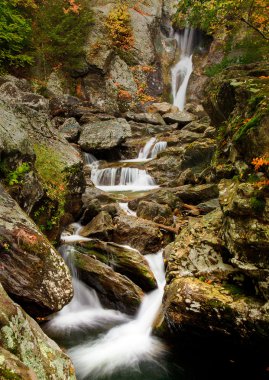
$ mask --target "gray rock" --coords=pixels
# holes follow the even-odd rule
[[[142,254],[155,253],[161,249],[162,245],[162,235],[156,225],[150,221],[147,221],[143,219],[125,215],[118,216],[114,219],[115,227],[113,234],[113,241],[120,244],[124,244],[129,245],[141,252]]]
[[[202,185],[199,185],[195,186],[187,185],[175,189],[175,194],[185,203],[193,204],[196,205],[200,203],[217,197],[219,193],[218,186],[215,184],[206,184]]]
[[[60,379],[65,380],[75,380],[75,370],[69,358],[60,349],[57,344],[46,336],[36,322],[31,318],[16,304],[9,298],[0,284],[0,308],[1,312],[0,325],[0,339],[1,343],[0,354],[0,369],[1,379],[42,380],[47,379],[56,380]]]
[[[173,214],[171,209],[168,205],[164,205],[153,202],[144,201],[140,201],[137,208],[137,216],[141,218],[154,221],[154,222],[166,225],[172,225],[173,223]]]
[[[171,113],[178,113],[179,111],[178,107],[166,102],[163,102],[159,103],[155,103],[151,104],[148,108],[148,112],[154,113],[158,113],[162,115],[164,114]]]
[[[189,123],[195,121],[196,117],[192,114],[184,111],[176,113],[168,113],[163,115],[163,120],[164,118],[165,122],[169,124],[178,123],[178,127],[181,128],[188,124]]]
[[[128,112],[126,115],[126,119],[128,120],[132,120],[138,122],[151,124],[156,125],[164,125],[165,123],[163,119],[160,114],[156,113],[136,113]]]
[[[123,312],[131,314],[136,312],[142,300],[143,294],[142,290],[125,276],[113,271],[108,265],[104,264],[88,255],[74,251],[74,261],[81,279],[87,284],[96,290],[102,302],[106,307],[115,308]]]
[[[64,122],[58,129],[59,131],[66,140],[70,142],[77,142],[77,141],[79,134],[81,128],[79,123],[77,122],[75,118],[69,118],[64,121]]]
[[[114,227],[111,216],[106,212],[105,211],[101,211],[98,215],[93,218],[89,223],[80,230],[80,235],[86,237],[90,236],[94,236],[103,240],[107,240],[109,238],[111,231],[113,231]]]
[[[114,148],[121,144],[126,138],[131,136],[131,130],[130,126],[125,119],[117,119],[113,120],[103,121],[85,124],[82,129],[81,136],[80,134],[79,144],[83,150],[88,151],[95,151],[106,150]]]
[[[60,255],[40,232],[31,220],[20,208],[12,198],[0,186],[0,213],[1,217],[0,226],[1,265],[0,276],[0,280],[8,294],[17,299],[31,314],[36,315],[48,314],[59,310],[71,300],[73,294],[71,278],[69,271]]]

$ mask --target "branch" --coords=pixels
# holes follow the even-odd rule
[[[250,27],[259,33],[262,37],[268,41],[269,41],[269,37],[268,37],[256,27],[249,22],[245,19],[243,17],[239,19],[241,20],[241,21],[245,23]]]

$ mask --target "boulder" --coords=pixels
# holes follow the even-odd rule
[[[128,112],[125,117],[126,117],[127,120],[131,120],[137,122],[146,123],[156,125],[164,125],[165,123],[161,115],[157,113],[134,113]]]
[[[269,239],[268,223],[269,217],[269,200],[262,193],[258,194],[253,184],[236,182],[229,180],[222,180],[219,186],[220,190],[220,203],[225,216],[222,228],[222,232],[228,248],[232,255],[231,263],[246,275],[251,278],[255,285],[257,294],[267,300],[269,299],[269,293],[268,289],[269,279],[269,257],[268,259]]]
[[[75,380],[75,370],[69,358],[60,349],[57,344],[47,337],[36,322],[31,318],[16,304],[9,298],[0,284],[0,309],[1,313],[0,322],[0,340],[1,344],[0,351],[0,379],[42,380],[46,379],[57,380]]]
[[[114,219],[115,227],[113,234],[113,241],[120,244],[124,244],[129,245],[139,251],[143,254],[155,253],[161,249],[162,245],[162,234],[159,229],[155,224],[149,221],[131,216],[126,215],[122,215]]]
[[[189,123],[195,121],[196,119],[196,117],[192,114],[185,111],[180,111],[182,112],[172,113],[167,113],[163,115],[163,118],[167,124],[172,124],[176,123],[178,124],[178,128],[182,128],[183,127]]]
[[[81,128],[79,123],[77,122],[75,118],[69,118],[64,121],[64,122],[58,129],[59,131],[66,140],[70,142],[77,142],[77,141],[79,134]]]
[[[128,277],[132,281],[140,287],[144,291],[149,291],[155,289],[157,285],[153,274],[147,262],[141,254],[135,249],[109,242],[105,242],[98,240],[92,240],[88,242],[80,242],[80,246],[76,245],[76,249],[81,252],[88,255],[95,256],[99,260],[113,268],[117,272]]]
[[[195,186],[187,185],[179,187],[175,189],[175,195],[179,197],[184,203],[187,203],[196,205],[200,203],[217,197],[219,193],[218,186],[215,184],[206,184],[202,185],[199,185]]]
[[[187,131],[195,133],[204,133],[207,128],[209,127],[209,123],[204,122],[203,124],[201,121],[201,120],[197,121],[193,121],[189,123],[182,128],[182,131]]]
[[[114,120],[103,121],[90,123],[83,125],[82,130],[79,141],[79,144],[84,151],[90,152],[106,150],[114,148],[120,145],[127,137],[131,137],[131,130],[130,126],[125,119],[112,119]]]
[[[101,301],[104,306],[117,309],[128,314],[132,314],[136,312],[141,302],[143,295],[142,290],[130,280],[126,277],[112,270],[109,266],[90,256],[74,251],[74,262],[79,274],[80,279],[96,290]]]
[[[166,225],[172,225],[174,221],[173,218],[173,214],[171,208],[167,205],[159,204],[154,202],[144,201],[140,201],[137,208],[137,216],[141,218],[154,221],[154,222]]]
[[[131,210],[137,210],[138,206],[141,201],[151,202],[155,202],[162,205],[168,205],[168,206],[172,211],[176,208],[181,207],[182,203],[180,199],[174,194],[174,192],[169,189],[161,189],[161,188],[151,193],[141,197],[136,198],[133,200],[129,201],[128,206],[129,206]]]
[[[178,113],[179,111],[178,107],[166,102],[162,102],[160,103],[154,103],[149,106],[147,110],[151,113],[158,113],[162,115],[164,114],[171,113]]]
[[[105,212],[106,211],[101,211],[98,215],[93,218],[86,226],[82,227],[82,228],[79,233],[81,236],[88,237],[95,237],[100,238],[103,240],[108,240],[114,228],[112,218],[109,213]]]
[[[15,299],[31,314],[36,316],[45,315],[59,310],[71,300],[73,293],[71,277],[69,271],[60,255],[40,232],[28,216],[22,211],[18,205],[4,190],[0,185],[0,255],[1,259],[0,280],[8,294]]]
[[[80,221],[82,225],[86,225],[87,224],[96,216],[100,213],[101,209],[101,204],[99,200],[97,199],[93,199],[88,202],[87,207],[84,211]]]

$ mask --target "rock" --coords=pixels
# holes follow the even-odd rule
[[[189,123],[195,121],[196,117],[192,114],[184,111],[176,113],[167,113],[163,115],[163,118],[167,124],[170,124],[177,123],[179,128],[181,128],[188,124]]]
[[[89,201],[87,205],[87,208],[85,209],[80,221],[83,224],[81,225],[85,225],[88,223],[96,216],[100,213],[101,209],[101,204],[99,200],[97,199],[93,199]]]
[[[141,218],[154,221],[154,222],[166,225],[172,225],[173,223],[173,215],[172,211],[168,205],[163,205],[153,202],[144,201],[140,201],[138,205],[137,212],[137,216]]]
[[[83,150],[89,152],[100,151],[114,148],[121,144],[127,137],[131,137],[131,130],[130,126],[125,119],[117,119],[113,120],[103,121],[98,122],[90,123],[83,125],[82,130],[79,141],[79,144]]]
[[[174,338],[180,339],[182,335],[191,337],[208,339],[213,336],[218,338],[218,342],[222,340],[240,344],[244,343],[261,345],[268,344],[269,330],[269,320],[268,313],[261,302],[253,300],[249,303],[249,299],[229,291],[220,285],[216,284],[212,285],[201,281],[195,278],[183,277],[185,278],[176,278],[166,289],[164,301],[164,314],[166,323],[170,328]]]
[[[204,133],[209,126],[209,124],[207,123],[201,123],[200,119],[199,121],[193,121],[189,123],[182,128],[182,131],[187,131],[195,133]]]
[[[69,302],[73,295],[72,284],[70,274],[60,255],[40,232],[28,216],[23,212],[12,198],[0,186],[0,213],[1,217],[0,226],[0,244],[1,248],[0,253],[1,259],[0,280],[8,294],[18,301],[29,313],[36,316],[45,315],[60,310],[63,306]]]
[[[243,273],[251,278],[255,285],[257,294],[267,300],[269,299],[269,290],[268,292],[269,276],[268,244],[269,238],[268,226],[269,214],[269,203],[268,198],[260,194],[261,198],[257,198],[257,193],[255,187],[249,183],[240,183],[229,180],[222,180],[219,186],[220,190],[220,203],[225,216],[222,231],[225,240],[228,248],[232,255],[231,261],[235,267],[239,268]]]
[[[56,71],[54,71],[49,75],[48,80],[46,86],[49,96],[63,96],[64,94],[63,84],[61,79],[59,75]]]
[[[58,116],[70,117],[74,117],[74,107],[76,107],[80,104],[80,100],[77,98],[69,95],[66,95],[62,96],[56,96],[50,99],[49,102],[49,106],[50,112],[53,117]]]
[[[204,137],[207,138],[215,138],[216,136],[216,129],[213,127],[208,127],[205,131],[204,133]]]
[[[155,103],[151,104],[148,108],[148,112],[153,113],[158,113],[162,115],[164,114],[171,113],[178,113],[179,111],[178,107],[166,102],[161,102],[163,103]]]
[[[93,258],[88,255],[82,254],[75,251],[74,254],[74,261],[80,277],[84,282],[96,290],[102,302],[106,307],[115,308],[123,312],[131,314],[136,312],[141,302],[143,295],[143,293],[139,287],[126,277],[115,272],[108,266]]]
[[[226,255],[225,257],[226,250],[224,241],[218,235],[222,225],[222,213],[219,209],[199,218],[189,218],[187,226],[182,228],[174,243],[170,244],[165,250],[165,257],[167,261],[167,283],[169,284],[174,278],[194,276],[198,278],[203,277],[208,280],[213,281],[220,281],[233,274],[235,270],[232,266],[225,263]]]
[[[192,169],[189,168],[187,169],[181,173],[177,181],[177,184],[180,186],[187,184],[192,184],[193,186],[196,182],[196,179],[194,174],[192,170]]]
[[[197,207],[200,210],[204,213],[208,213],[215,210],[216,209],[220,207],[220,204],[218,198],[216,198],[198,204]]]
[[[149,291],[156,288],[157,284],[153,274],[147,262],[141,254],[136,250],[110,242],[105,242],[98,240],[92,240],[88,242],[81,242],[80,247],[76,245],[76,249],[85,254],[92,255],[96,257],[99,260],[113,268],[114,271],[126,276],[144,291]]]
[[[81,128],[79,123],[77,122],[75,118],[69,118],[64,121],[64,122],[58,129],[59,131],[66,140],[70,142],[77,142],[79,134]]]
[[[154,135],[158,133],[163,133],[167,131],[173,131],[176,127],[176,125],[167,125],[157,124],[139,123],[131,121],[129,123],[131,127],[132,133],[132,137],[141,137],[145,136],[148,137]]]
[[[182,157],[182,161],[181,166],[182,170],[189,168],[191,168],[194,173],[199,173],[201,172],[210,165],[216,146],[215,141],[210,139],[205,139],[201,141],[195,141],[185,147]]]
[[[129,92],[129,93],[134,95],[137,91],[137,85],[134,79],[133,75],[125,61],[124,61],[118,56],[116,56],[112,62],[110,66],[110,68],[109,75],[113,82],[116,83],[119,88]]]
[[[173,192],[168,189],[159,189],[151,193],[146,195],[138,198],[136,198],[133,200],[129,201],[128,206],[129,206],[131,210],[137,210],[138,206],[141,201],[154,202],[155,202],[162,205],[168,205],[172,211],[176,208],[181,207],[182,203],[180,199]]]
[[[101,190],[94,187],[87,186],[84,193],[82,197],[83,204],[86,209],[87,209],[88,205],[90,207],[92,201],[96,199],[103,205],[104,204],[106,204],[116,202],[116,199],[112,196],[109,194]]]
[[[120,244],[124,244],[129,245],[137,250],[143,254],[155,253],[161,249],[162,245],[162,235],[157,227],[152,222],[131,216],[123,215],[114,219],[115,227],[113,234],[113,241]]]
[[[29,82],[25,79],[20,79],[16,77],[9,74],[5,74],[0,77],[0,86],[3,84],[8,82],[11,83],[21,91],[26,92],[27,92],[31,91],[31,87],[30,82]]]
[[[126,117],[127,120],[131,120],[137,122],[146,123],[156,125],[164,125],[165,123],[161,115],[157,113],[134,113],[128,112],[125,117]]]
[[[205,184],[203,185],[199,185],[195,186],[187,185],[175,189],[175,195],[181,199],[184,203],[187,203],[196,205],[204,201],[208,201],[209,200],[217,197],[219,193],[218,186],[215,184]]]
[[[70,360],[60,349],[57,344],[47,337],[42,331],[38,324],[31,318],[16,304],[9,298],[0,284],[0,308],[1,312],[0,325],[0,339],[1,343],[0,354],[0,375],[1,379],[41,380],[47,379],[56,380],[60,379],[65,380],[75,380],[75,370]]]
[[[105,211],[101,211],[98,215],[93,218],[89,223],[80,230],[79,234],[86,237],[90,236],[94,236],[101,239],[105,240],[109,239],[110,234],[111,236],[111,231],[113,231],[114,227],[111,216],[106,212]]]

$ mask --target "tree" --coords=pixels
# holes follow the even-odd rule
[[[84,46],[89,27],[92,21],[92,13],[87,6],[86,0],[38,0],[38,6],[34,13],[34,25],[33,23],[34,34],[39,36],[33,41],[37,59],[41,57],[46,65],[59,66],[68,71],[77,68],[84,54]]]
[[[226,30],[231,30],[237,25],[243,22],[262,36],[264,39],[269,40],[269,10],[267,0],[180,0],[176,17],[176,21],[180,27],[184,27],[190,24],[191,26],[200,28],[208,32],[213,34],[225,27]]]
[[[32,63],[33,59],[26,51],[29,46],[31,37],[31,22],[27,10],[29,8],[34,8],[36,4],[31,0],[24,1],[16,0],[0,0],[0,10],[1,8],[0,17],[0,70],[3,71],[3,69],[9,66],[13,66],[17,67]]]

